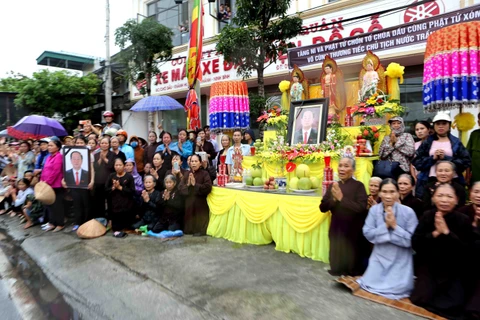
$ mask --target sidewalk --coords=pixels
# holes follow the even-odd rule
[[[325,264],[300,257],[294,254],[287,254],[275,251],[274,246],[239,245],[220,239],[187,236],[173,241],[162,242],[158,239],[131,235],[124,239],[113,238],[110,233],[103,237],[92,240],[80,240],[71,232],[42,233],[37,226],[24,232],[16,219],[0,217],[0,224],[7,227],[11,235],[19,239],[25,239],[22,244],[23,249],[36,261],[72,307],[81,314],[83,319],[294,319],[418,319],[411,315],[354,297],[349,290],[334,282],[332,277],[324,270]]]

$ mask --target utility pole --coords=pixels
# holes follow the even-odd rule
[[[112,74],[111,70],[110,51],[110,11],[109,0],[106,0],[106,28],[105,41],[106,49],[105,72],[104,77],[105,81],[105,111],[112,111]]]

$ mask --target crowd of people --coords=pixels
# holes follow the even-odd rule
[[[183,230],[186,234],[205,235],[209,219],[209,211],[206,199],[216,178],[220,154],[227,153],[231,156],[233,152],[228,136],[223,136],[221,150],[216,141],[211,138],[209,125],[196,131],[179,130],[176,142],[172,134],[162,130],[160,136],[151,131],[146,139],[129,134],[113,121],[114,114],[108,111],[104,113],[105,125],[94,124],[84,120],[73,136],[67,136],[62,139],[55,137],[3,144],[0,154],[0,164],[3,168],[4,181],[0,194],[2,198],[0,215],[7,214],[20,217],[25,223],[25,229],[40,224],[43,230],[57,232],[65,228],[68,212],[72,213],[74,221],[71,231],[76,231],[80,225],[93,218],[107,218],[115,237],[125,237],[127,229],[138,230],[146,225],[145,231],[160,232],[166,230]],[[33,188],[39,181],[45,181],[54,191],[56,201],[50,205],[44,205],[35,199]],[[87,147],[90,151],[88,162],[89,171],[82,169],[83,155],[79,152],[72,152],[68,156],[73,168],[67,171],[63,170],[66,155],[61,150],[72,146]],[[245,142],[253,144],[253,131],[247,130]],[[237,130],[234,135],[241,142],[243,132]],[[242,151],[245,156],[251,151],[246,144]]]
[[[357,281],[362,289],[390,299],[409,298],[414,303],[447,318],[480,318],[480,176],[477,166],[480,149],[479,132],[474,130],[466,149],[459,139],[451,134],[451,118],[440,112],[433,120],[433,124],[423,121],[416,124],[415,131],[418,142],[406,132],[402,117],[389,119],[391,134],[385,137],[380,146],[379,158],[400,164],[392,178],[372,177],[367,191],[362,183],[354,179],[355,160],[349,157],[341,158],[338,167],[339,181],[332,184],[321,201],[320,211],[332,213],[329,235],[330,243],[330,274],[337,276],[346,275],[359,277]],[[64,229],[67,221],[65,213],[71,211],[74,217],[72,232],[91,218],[107,218],[114,237],[124,238],[128,229],[154,232],[182,230],[187,234],[206,235],[209,218],[209,208],[206,200],[217,174],[221,157],[231,173],[234,154],[248,155],[255,140],[253,131],[234,130],[232,139],[227,135],[221,136],[220,145],[213,139],[208,126],[196,131],[179,130],[176,142],[170,132],[162,131],[160,136],[151,131],[146,139],[129,134],[113,121],[113,112],[104,112],[105,125],[84,123],[74,136],[45,138],[37,141],[12,142],[1,145],[0,154],[3,182],[0,192],[0,215],[20,216],[27,228],[40,224],[43,230],[57,232]],[[64,173],[65,156],[61,150],[73,146],[86,147],[90,150],[88,162],[89,172],[83,172],[80,165],[84,159],[80,153],[68,154],[77,176]],[[46,183],[55,191],[55,202],[45,206],[35,199],[34,187],[40,180]],[[71,188],[72,183],[85,188]]]
[[[394,300],[409,298],[411,302],[441,316],[451,319],[480,319],[480,217],[480,175],[473,162],[478,163],[479,130],[473,131],[466,149],[459,139],[451,134],[451,119],[448,114],[440,113],[433,118],[433,125],[423,121],[416,124],[415,131],[419,141],[415,143],[413,137],[404,131],[403,118],[395,117],[390,119],[391,134],[385,137],[380,146],[380,159],[400,163],[393,177],[371,177],[367,193],[362,183],[354,179],[355,161],[352,157],[340,159],[338,169],[339,181],[330,186],[320,205],[320,211],[332,213],[329,236],[330,240],[330,274],[337,276],[353,276],[363,290]]]

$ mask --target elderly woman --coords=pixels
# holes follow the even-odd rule
[[[186,198],[185,205],[184,232],[196,236],[205,235],[209,220],[209,208],[206,199],[207,195],[211,192],[212,184],[209,174],[202,166],[202,162],[200,156],[196,154],[191,156],[190,163],[191,172],[183,176],[178,188],[180,194]]]
[[[400,199],[401,204],[413,209],[419,219],[423,215],[424,207],[424,202],[413,196],[413,190],[415,186],[415,180],[411,175],[407,174],[401,174],[398,179],[398,183]]]
[[[455,166],[452,162],[448,161],[440,161],[437,162],[435,171],[436,177],[431,179],[426,185],[423,197],[423,201],[426,209],[430,209],[433,207],[432,198],[433,193],[435,188],[440,184],[451,184],[455,191],[458,199],[457,208],[462,207],[466,202],[466,196],[465,187],[457,182],[456,182],[454,178],[455,174]]]
[[[404,172],[392,172],[392,177],[396,178],[401,174],[410,172],[410,166],[412,157],[415,155],[414,143],[414,139],[409,133],[405,133],[405,126],[402,118],[397,116],[390,119],[389,122],[391,130],[391,134],[385,137],[379,149],[379,155],[382,160],[387,160],[394,161],[399,163],[399,168]]]
[[[421,145],[417,151],[413,163],[416,169],[420,172],[417,176],[416,192],[415,193],[417,197],[422,198],[426,189],[426,185],[430,180],[435,180],[436,172],[436,166],[437,162],[444,160],[454,163],[455,167],[455,176],[458,177],[458,181],[461,185],[465,185],[465,181],[462,174],[471,164],[471,159],[468,152],[459,139],[450,134],[451,123],[451,119],[449,115],[443,113],[439,113],[433,118],[434,128],[434,134],[429,136]]]
[[[61,231],[65,227],[64,206],[63,202],[65,190],[62,185],[63,173],[63,157],[60,151],[62,146],[60,140],[56,139],[52,139],[48,144],[48,150],[50,154],[46,161],[42,171],[40,180],[45,182],[54,190],[56,198],[54,203],[46,208],[49,210],[49,223],[42,229],[45,231],[53,230],[53,232]]]
[[[367,207],[368,209],[381,202],[381,200],[379,196],[380,184],[382,183],[382,179],[378,177],[371,177],[369,184],[368,206]]]
[[[465,281],[469,273],[466,272],[468,264],[468,253],[473,237],[471,222],[466,215],[455,210],[458,199],[454,189],[450,184],[441,184],[436,188],[432,198],[436,208],[425,213],[420,220],[412,238],[412,247],[416,254],[415,263],[416,278],[415,286],[410,298],[413,303],[446,318],[458,318],[462,315],[466,292]]]
[[[92,209],[94,218],[105,217],[105,205],[107,198],[107,193],[105,189],[105,185],[109,176],[115,172],[114,167],[114,161],[116,157],[115,153],[110,150],[110,139],[107,137],[103,137],[100,141],[100,151],[94,155],[94,170],[95,174],[94,179],[94,204]]]
[[[373,206],[370,210],[363,228],[363,234],[374,246],[373,251],[370,257],[368,267],[364,275],[357,281],[364,290],[383,296],[389,299],[399,300],[408,297],[413,289],[413,259],[411,245],[411,237],[418,223],[415,213],[411,208],[398,203],[399,191],[398,184],[394,180],[387,178],[380,184],[380,195],[383,203]]]
[[[362,234],[362,229],[367,213],[367,194],[364,185],[360,182],[353,179],[353,174],[355,170],[355,161],[350,158],[342,158],[339,163],[338,168],[338,175],[341,182],[336,182],[330,186],[322,200],[320,206],[320,211],[325,212],[330,211],[332,215],[329,234],[330,244],[330,268],[329,273],[336,276],[341,275],[349,275],[354,276],[363,274],[365,270],[368,254],[368,244]]]

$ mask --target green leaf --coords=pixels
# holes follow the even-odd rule
[[[221,32],[217,38],[216,50],[224,55],[225,61],[236,64],[237,66],[237,74],[245,79],[251,77],[253,71],[257,71],[258,91],[259,96],[264,96],[264,87],[263,72],[267,66],[277,61],[278,55],[285,54],[287,48],[295,46],[289,40],[296,37],[301,31],[302,23],[302,19],[297,16],[286,17],[286,13],[290,5],[290,0],[260,0],[256,1],[240,0],[236,0],[237,11],[233,20],[234,25],[227,25]]]

